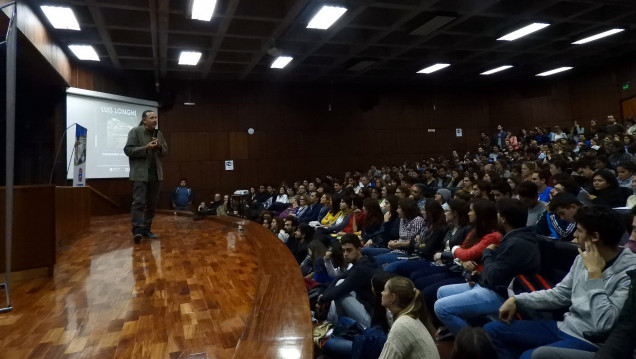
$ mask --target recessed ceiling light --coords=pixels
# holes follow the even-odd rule
[[[202,55],[202,53],[201,52],[191,51],[182,51],[180,54],[178,64],[180,65],[184,65],[193,66],[197,65]]]
[[[513,67],[512,65],[504,65],[481,73],[481,75],[488,75],[496,73],[502,71],[506,70]]]
[[[619,33],[625,30],[625,29],[620,28],[616,28],[588,37],[582,39],[574,42],[571,44],[583,44],[603,38],[609,36]]]
[[[69,49],[74,53],[77,58],[81,60],[100,61],[99,57],[95,50],[92,46],[88,45],[68,45]]]
[[[451,65],[450,64],[440,63],[433,65],[416,72],[419,73],[429,74],[447,67]]]
[[[293,59],[293,57],[285,56],[281,56],[277,57],[273,63],[272,62],[271,68],[281,69],[288,65]]]
[[[71,8],[65,7],[45,6],[41,6],[42,10],[49,21],[54,28],[59,29],[80,30],[80,27],[76,18]]]
[[[310,21],[307,26],[307,28],[318,29],[327,29],[331,26],[348,10],[343,7],[327,6],[323,6]]]
[[[552,70],[537,74],[536,76],[547,76],[558,73],[570,70],[574,67],[561,67]]]
[[[217,0],[192,0],[190,9],[191,13],[191,19],[199,20],[204,21],[210,21],[213,15]]]
[[[546,23],[533,23],[526,26],[497,39],[497,40],[512,41],[525,36],[542,29],[550,25]]]

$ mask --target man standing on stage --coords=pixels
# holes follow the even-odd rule
[[[145,110],[142,115],[142,120],[139,126],[132,128],[129,132],[124,152],[129,157],[130,169],[129,178],[133,183],[133,201],[131,209],[133,239],[135,243],[140,243],[142,237],[157,239],[156,235],[151,232],[152,219],[153,220],[163,174],[160,157],[166,154],[168,150],[166,142],[162,134],[157,128],[158,118],[156,113],[150,110]]]

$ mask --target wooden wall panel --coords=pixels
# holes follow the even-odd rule
[[[249,151],[248,134],[245,132],[230,132],[229,137],[230,150],[229,153],[230,159],[249,159]]]
[[[11,259],[11,271],[17,271],[46,267],[52,268],[55,263],[56,240],[55,235],[55,187],[51,185],[43,185],[39,186],[14,186],[13,233]],[[0,271],[4,274],[5,264],[5,205],[0,207],[0,249]],[[0,187],[0,201],[5,204],[5,187]]]
[[[70,245],[76,234],[81,233],[89,229],[91,216],[91,190],[87,187],[55,187],[55,226],[56,248]]]
[[[636,97],[632,97],[621,102],[622,117],[625,118],[636,116]]]
[[[227,193],[239,188],[244,189],[266,182],[292,181],[329,173],[339,176],[346,170],[354,168],[364,169],[370,164],[379,165],[394,164],[458,150],[460,154],[473,149],[481,130],[491,134],[500,123],[513,131],[536,126],[569,125],[574,118],[588,124],[590,119],[602,119],[609,113],[620,114],[620,100],[631,92],[619,92],[619,86],[625,78],[636,74],[636,65],[626,65],[616,69],[591,73],[511,85],[464,89],[448,88],[373,89],[343,86],[338,88],[316,85],[229,83],[223,85],[200,83],[193,87],[192,98],[197,106],[183,106],[188,87],[187,83],[169,84],[178,95],[173,108],[160,111],[160,122],[171,152],[164,160],[165,178],[162,189],[162,204],[168,203],[168,194],[182,176],[188,177],[196,192],[208,201],[215,192]],[[130,185],[109,187],[115,199],[130,197]],[[234,160],[235,171],[224,171],[223,160]],[[455,137],[455,128],[463,128],[463,138]],[[247,135],[247,128],[255,128],[255,134]],[[81,81],[90,85],[90,75]],[[134,92],[117,94],[135,96]],[[428,133],[429,128],[435,129],[435,133]]]

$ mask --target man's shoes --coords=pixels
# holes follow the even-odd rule
[[[151,239],[157,239],[158,237],[157,235],[149,231],[146,231],[142,233],[143,237]]]
[[[138,233],[133,235],[133,240],[135,244],[140,244],[142,237],[143,237],[142,234]]]

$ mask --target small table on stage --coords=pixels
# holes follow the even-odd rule
[[[249,194],[242,195],[236,194],[232,194],[231,197],[232,206],[235,203],[239,204],[238,205],[238,215],[242,218],[246,218],[247,210],[248,207],[250,203],[249,200],[252,196]]]

